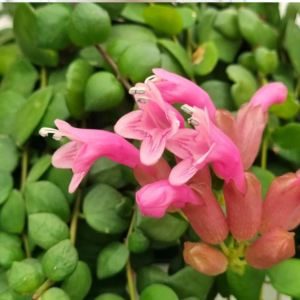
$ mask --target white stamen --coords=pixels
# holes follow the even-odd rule
[[[144,87],[132,87],[131,89],[130,87],[129,94],[144,94],[146,92],[146,88]]]
[[[198,126],[199,124],[199,120],[195,118],[192,117],[188,119],[188,123],[194,125],[194,126]]]
[[[191,115],[194,113],[195,109],[192,107],[188,105],[184,105],[180,107],[182,108],[181,109],[185,112]]]
[[[148,97],[142,96],[141,96],[137,98],[136,101],[142,104],[146,104],[148,101]]]
[[[157,77],[159,76],[153,75],[148,77],[147,77],[145,81],[143,82],[146,84],[150,81],[155,82],[153,83],[157,82],[160,82],[161,80],[161,78]]]
[[[44,127],[39,130],[39,134],[43,137],[49,136],[47,135],[49,134],[53,134],[53,139],[58,140],[58,141],[62,139],[63,135],[61,134],[59,130],[51,128]]]

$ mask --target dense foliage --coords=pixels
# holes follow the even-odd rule
[[[300,252],[293,258],[265,271],[247,266],[242,275],[230,270],[216,277],[206,276],[185,265],[182,255],[183,242],[200,240],[186,220],[178,213],[168,214],[158,219],[142,216],[135,206],[135,192],[139,187],[130,169],[103,157],[96,161],[78,191],[69,195],[68,188],[72,175],[71,170],[55,169],[51,164],[51,154],[66,142],[66,138],[56,141],[38,136],[40,127],[53,127],[55,118],[66,120],[76,127],[102,129],[113,131],[113,126],[120,117],[134,109],[134,101],[126,90],[152,74],[152,68],[163,68],[192,80],[208,92],[216,107],[235,111],[244,103],[249,101],[258,88],[268,82],[279,81],[285,84],[289,92],[286,103],[270,107],[268,124],[264,134],[261,152],[250,170],[261,180],[263,196],[275,177],[300,168],[300,126],[298,120],[300,85],[300,29],[294,22],[300,7],[298,3],[290,3],[283,18],[279,17],[278,3],[208,4],[181,4],[111,3],[47,4],[5,3],[3,12],[12,15],[14,28],[0,31],[0,264],[0,300],[38,299],[47,300],[116,300],[129,299],[126,284],[132,292],[132,278],[136,277],[136,288],[141,300],[195,300],[214,299],[219,292],[223,297],[235,296],[239,300],[258,300],[266,275],[277,291],[300,299]],[[212,185],[217,194],[222,187],[222,180],[215,178]],[[164,157],[172,167],[175,163],[173,155],[166,151]],[[154,265],[158,263],[168,264],[167,272]],[[296,229],[296,246],[300,236]]]

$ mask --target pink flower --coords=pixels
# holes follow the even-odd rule
[[[226,203],[226,208],[227,218],[229,229],[232,234],[234,238],[240,241],[244,241],[251,240],[257,233],[259,229],[261,221],[262,209],[261,189],[261,185],[260,181],[256,178],[254,174],[250,172],[245,172],[246,191],[244,195],[238,191],[233,181],[230,181],[229,184],[225,185],[223,190]]]
[[[299,216],[300,198],[300,183],[299,170],[296,174],[288,173],[282,176],[275,178],[271,184],[267,193],[265,197],[263,204],[262,219],[260,229],[260,234],[265,234],[277,228],[288,230],[292,229],[299,224],[300,220]]]
[[[257,269],[266,269],[278,264],[283,261],[295,255],[295,246],[294,237],[295,233],[291,233],[282,229],[275,229],[271,231],[255,240],[252,244],[250,244],[246,251],[245,259],[247,263]]]
[[[176,103],[180,103],[187,104],[191,106],[195,106],[202,109],[207,108],[209,116],[213,121],[214,119],[216,109],[214,105],[208,94],[196,84],[176,74],[167,71],[163,69],[153,69],[153,73],[156,75],[151,78],[159,90],[164,100],[171,104]]]
[[[202,240],[210,244],[218,244],[222,242],[227,237],[229,232],[226,218],[222,209],[211,190],[211,188],[204,184],[191,184],[190,187],[197,195],[201,199],[203,203],[202,205],[195,205],[191,202],[186,204],[186,205],[182,210],[188,219],[190,224],[192,227]]]
[[[230,138],[214,125],[214,124],[209,118],[207,110],[202,110],[195,107],[194,108],[188,107],[192,114],[192,116],[189,120],[195,127],[196,130],[188,129],[180,129],[177,134],[167,141],[167,149],[172,152],[183,160],[172,169],[169,179],[172,185],[179,185],[187,182],[198,170],[203,168],[207,163],[211,162],[214,170],[218,176],[223,178],[227,184],[232,179],[235,183],[236,187],[243,193],[245,192],[245,186],[243,168],[239,151]]]
[[[193,267],[193,268],[202,273],[209,276],[215,276],[222,273],[226,271],[228,263],[226,256],[219,250],[203,242],[199,243],[185,242],[184,246],[184,250],[183,254],[185,262]]]
[[[169,104],[163,100],[159,91],[151,81],[147,84],[143,84],[139,83],[129,91],[134,94],[134,96],[141,110],[131,112],[122,117],[116,124],[114,128],[116,133],[126,138],[142,140],[141,149],[140,147],[141,162],[146,165],[152,165],[156,163],[162,155],[168,139],[169,139],[176,134],[180,126],[184,126],[184,121],[181,115]]]
[[[123,138],[113,133],[101,130],[95,130],[75,128],[61,120],[54,120],[58,130],[49,128],[43,128],[39,131],[42,136],[46,136],[50,133],[54,133],[53,138],[58,140],[65,136],[72,141],[64,145],[55,152],[52,158],[52,163],[55,167],[60,168],[72,169],[74,174],[69,187],[69,192],[73,193],[79,185],[83,178],[85,177],[91,166],[97,158],[103,156],[107,157],[116,162],[134,168],[138,165],[141,165],[139,156],[139,150]],[[153,177],[155,175],[152,168],[146,167],[146,171],[150,173]]]
[[[183,208],[187,202],[197,205],[201,204],[202,202],[200,198],[187,185],[175,186],[170,185],[169,180],[161,180],[156,182],[149,184],[140,189],[136,194],[136,201],[142,214],[145,215],[157,218],[163,217],[165,213],[170,206],[174,206],[179,208]]]
[[[267,122],[268,118],[267,110],[270,105],[282,103],[286,100],[287,94],[287,88],[281,83],[276,82],[265,85],[256,92],[249,103],[245,104],[238,110],[236,118],[229,112],[222,109],[216,111],[216,117],[215,119],[217,127],[221,129],[227,136],[229,136],[238,148],[242,158],[244,170],[247,170],[253,163],[259,150],[263,132]]]

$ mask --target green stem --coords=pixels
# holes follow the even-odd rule
[[[268,82],[265,75],[263,73],[259,72],[258,73],[258,78],[260,79],[260,83],[262,87],[263,86],[267,84],[268,84]]]
[[[223,252],[226,256],[229,256],[230,252],[224,242],[222,242],[219,244]]]
[[[175,43],[179,45],[180,44],[178,39],[176,35],[173,35],[173,39]]]
[[[111,57],[108,54],[105,50],[100,44],[96,44],[95,46],[98,51],[103,57],[110,66],[114,72],[117,78],[124,86],[128,91],[131,87],[131,85],[127,79],[123,77],[118,68],[118,67]]]
[[[41,77],[40,84],[40,88],[43,88],[47,86],[47,71],[45,67],[42,67],[41,70]]]
[[[295,97],[297,100],[300,95],[300,75],[297,80],[297,83],[295,91]]]
[[[75,245],[76,239],[77,228],[78,224],[78,220],[80,213],[80,209],[81,197],[82,193],[81,189],[78,189],[77,194],[77,196],[74,204],[72,216],[71,220],[70,231],[70,239],[73,245]]]
[[[54,285],[55,282],[49,279],[47,279],[39,288],[34,294],[32,298],[33,299],[37,299],[49,288]]]
[[[130,297],[130,300],[135,300],[135,293],[132,275],[132,271],[130,261],[130,257],[129,255],[126,265],[126,274],[128,285]],[[129,242],[129,237],[133,230],[135,220],[136,216],[136,210],[135,208],[132,216],[130,225],[125,239],[124,243],[128,248]]]
[[[27,142],[24,149],[22,157],[21,177],[21,182],[20,189],[21,193],[23,193],[25,188],[27,178],[28,164],[28,151],[29,149],[28,142]]]
[[[240,242],[239,247],[238,245],[237,253],[238,257],[244,256],[243,255],[244,248],[246,243],[244,242]]]
[[[31,258],[31,255],[29,247],[27,234],[24,232],[23,235],[23,240],[26,256],[27,258]]]
[[[263,140],[262,148],[261,161],[261,167],[262,169],[266,169],[267,163],[267,159],[268,143],[268,135],[266,135]]]

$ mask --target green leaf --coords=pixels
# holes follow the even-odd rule
[[[223,108],[229,110],[233,110],[234,104],[233,106],[233,102],[230,91],[230,86],[228,83],[217,80],[210,80],[203,82],[200,87],[206,91],[209,95],[217,109]]]
[[[88,79],[85,90],[85,109],[88,111],[99,111],[108,110],[113,108],[119,105],[123,99],[124,95],[124,89],[122,85],[112,73],[106,72],[101,71],[94,74]]]
[[[1,46],[13,40],[14,39],[14,35],[13,30],[12,28],[4,28],[0,30],[0,44]],[[2,11],[3,13],[3,10]]]
[[[38,159],[30,170],[27,177],[27,183],[30,183],[35,182],[48,170],[51,165],[51,161],[52,157],[50,154],[46,154]]]
[[[124,76],[128,76],[133,83],[142,82],[149,76],[152,75],[152,69],[155,68],[160,67],[160,52],[157,46],[153,44],[138,44],[129,47],[123,52],[118,61],[118,66],[120,71]]]
[[[41,300],[53,300],[57,299],[62,300],[71,300],[67,293],[66,293],[61,289],[56,287],[46,290],[42,295]]]
[[[179,300],[179,299],[175,292],[170,288],[164,285],[160,284],[152,284],[145,289],[140,296],[140,300]]]
[[[112,41],[113,41],[117,39],[125,40],[131,44],[142,43],[150,43],[155,44],[156,42],[156,37],[152,31],[142,26],[136,25],[126,24],[124,25],[118,25],[112,26],[111,32],[106,44],[108,44]]]
[[[247,102],[250,101],[251,97],[253,96],[257,89],[257,85],[256,80],[252,73],[251,73],[246,69],[243,67],[239,65],[231,65],[226,68],[226,72],[228,76],[231,80],[235,82],[236,83],[232,85],[231,89],[231,93],[234,101],[237,107],[238,107]]]
[[[38,74],[36,70],[32,64],[26,60],[19,60],[11,67],[4,77],[1,83],[0,90],[2,92],[6,91],[15,92],[20,94],[26,97],[30,95],[38,78]]]
[[[102,56],[95,47],[91,46],[92,47],[87,47],[80,50],[80,57],[85,60],[93,67],[103,67],[104,60]]]
[[[184,233],[188,226],[188,222],[182,218],[179,214],[173,213],[171,214],[167,213],[161,218],[155,218],[144,216],[143,217],[139,212],[137,216],[137,221],[136,225],[150,238],[157,241],[167,242],[171,242],[175,241]]]
[[[2,76],[6,74],[14,63],[15,63],[20,54],[20,51],[17,45],[15,44],[9,44],[0,47],[0,75]]]
[[[298,25],[292,20],[288,20],[286,31],[285,42],[285,47],[288,53],[291,62],[296,71],[300,76],[300,59],[299,55],[300,41],[300,29]]]
[[[255,45],[259,43],[260,33],[262,29],[262,23],[257,14],[251,10],[247,8],[240,8],[238,11],[238,22],[240,31],[244,39],[252,45]]]
[[[172,54],[177,60],[181,66],[188,76],[190,78],[194,77],[193,76],[193,71],[191,62],[186,52],[182,46],[170,40],[164,39],[159,39],[158,42],[160,44]]]
[[[101,6],[103,9],[107,11],[111,19],[115,19],[119,17],[125,6],[125,3],[110,2],[97,2],[97,5]]]
[[[179,13],[173,8],[169,6],[154,4],[156,5],[148,6],[143,12],[143,17],[146,23],[156,30],[164,34],[169,35],[177,35],[182,31],[183,27],[183,21]]]
[[[137,283],[136,281],[137,289],[138,293],[141,294],[144,289],[149,286],[155,283],[164,283],[168,276],[166,272],[160,268],[156,266],[146,266],[148,267],[144,267],[137,270],[137,278],[136,276]]]
[[[283,63],[279,63],[278,67],[272,75],[275,81],[278,81],[283,83],[287,88],[290,93],[294,92],[294,71],[291,65]]]
[[[259,33],[259,43],[260,45],[269,49],[274,49],[274,51],[277,47],[277,41],[278,35],[276,31],[268,24],[266,23],[262,23],[260,35]]]
[[[100,158],[96,160],[89,171],[89,180],[93,183],[102,183],[107,184],[113,187],[118,189],[123,187],[128,183],[124,177],[122,165],[119,164],[106,157],[100,157]]]
[[[255,300],[259,299],[259,297],[264,280],[265,276],[265,270],[258,270],[246,264],[244,274],[240,275],[236,273],[229,268],[226,273],[230,291],[233,296],[240,300]]]
[[[13,91],[8,91],[0,93],[1,102],[0,100],[0,117],[1,121],[0,126],[0,134],[11,134],[13,122],[14,122],[15,115],[20,107],[21,106],[23,105],[26,99],[20,94]]]
[[[196,297],[200,300],[205,300],[212,285],[214,280],[214,277],[207,276],[198,272],[194,269],[188,266],[182,269],[173,275],[168,278],[165,282],[165,284],[172,288],[176,293],[180,299],[191,297]]]
[[[92,188],[86,196],[85,196],[83,204],[83,211],[86,218],[87,223],[94,229],[100,232],[112,234],[123,233],[128,227],[129,223],[129,219],[121,218],[117,213],[115,208],[122,200],[123,196],[118,191],[107,185],[99,184]]]
[[[39,90],[30,96],[30,97],[19,109],[16,114],[12,130],[12,136],[15,141],[17,145],[22,146],[30,136],[39,123],[43,116],[47,108],[51,98],[52,94],[52,87],[47,87],[49,88],[44,88]]]
[[[232,8],[230,8],[219,11],[214,22],[214,27],[222,34],[226,37],[230,39],[238,39],[242,36],[241,35],[238,24],[238,17],[237,10]]]
[[[175,10],[178,12],[182,19],[183,23],[183,29],[187,29],[192,27],[195,23],[197,19],[197,14],[195,11],[188,7],[183,6],[181,7],[175,7]]]
[[[161,53],[161,68],[162,68],[168,71],[179,75],[183,77],[187,75],[186,74],[176,58],[170,53],[167,50],[165,53]]]
[[[25,190],[25,194],[26,206],[28,214],[43,213],[52,213],[58,215],[62,220],[67,221],[69,220],[70,212],[69,206],[67,200],[62,192],[57,186],[50,182],[44,181],[35,182],[26,184]]]
[[[21,193],[17,190],[13,190],[10,195],[8,199],[2,207],[1,210],[0,215],[1,225],[3,228],[5,230],[12,233],[22,233],[24,229],[25,223],[25,217],[26,213],[25,204]]]
[[[67,47],[71,43],[68,34],[67,27],[69,22],[70,14],[70,10],[63,4],[48,4],[36,10],[37,22],[37,46],[42,48],[46,48],[54,50],[61,50]]]
[[[256,65],[254,54],[251,52],[243,52],[238,58],[238,64],[241,65],[250,71],[252,71],[256,70],[257,66]]]
[[[149,240],[144,234],[141,230],[136,229],[130,234],[129,239],[129,243],[128,247],[130,251],[130,252],[137,253],[142,253],[146,251],[149,246],[150,242]]]
[[[71,194],[68,192],[68,188],[72,178],[73,174],[72,170],[68,169],[59,169],[52,167],[50,167],[50,168],[45,175],[45,180],[47,180],[55,184],[62,192],[69,203],[70,204],[72,204],[76,196],[76,193]]]
[[[73,43],[79,46],[91,46],[100,43],[104,42],[108,38],[110,31],[111,27],[110,20],[108,13],[98,5],[91,3],[79,3],[75,8],[72,13],[70,20],[68,29],[69,35]]]
[[[212,42],[208,42],[199,46],[193,56],[193,65],[194,73],[201,76],[206,75],[212,72],[212,71],[215,67],[218,61],[218,52],[214,43]]]
[[[97,264],[97,278],[102,279],[110,277],[120,272],[125,266],[129,256],[129,251],[127,247],[119,242],[114,242],[105,247],[100,253],[98,257]]]
[[[67,81],[67,85],[66,98],[65,96],[67,106],[71,116],[77,119],[81,119],[85,115],[84,106],[84,94],[86,85],[89,78],[93,74],[93,69],[89,63],[82,59],[75,60],[69,65],[66,76]]]
[[[44,273],[47,277],[54,281],[61,281],[65,279],[71,275],[75,270],[77,265],[78,259],[78,254],[76,248],[72,244],[70,240],[63,240],[48,250],[44,255],[42,259],[42,265]]]
[[[36,47],[37,35],[37,18],[33,9],[30,4],[24,3],[19,3],[15,12],[14,17],[14,25],[13,23],[15,37],[17,42],[23,53],[27,57],[35,64],[42,66],[57,66],[58,62],[58,53],[52,50],[39,48]]]
[[[199,22],[197,30],[198,36],[198,41],[201,45],[203,43],[211,40],[212,34],[214,32],[214,28],[213,25],[218,13],[218,11],[216,9],[212,8],[208,8],[207,10],[206,8],[201,16],[200,22]]]
[[[9,172],[5,170],[0,169],[0,204],[4,203],[5,201],[9,196],[13,188],[13,179]]]
[[[19,156],[19,154],[15,145],[12,139],[7,135],[0,135],[0,169],[10,172],[15,171],[13,170],[17,167]]]
[[[297,116],[299,109],[299,103],[296,99],[295,101],[293,94],[289,92],[287,96],[287,98],[285,102],[280,104],[276,104],[272,105],[269,109],[269,112],[276,114],[279,117],[285,119],[290,119],[295,117],[296,116]]]
[[[105,293],[101,295],[94,299],[95,300],[123,300],[125,299],[120,296],[115,294],[109,293]]]
[[[148,4],[146,3],[138,3],[128,2],[130,3],[126,3],[125,8],[122,10],[121,15],[124,18],[131,21],[144,24],[145,22],[144,18],[143,17],[143,13],[144,9],[148,7]]]
[[[22,260],[24,258],[24,254],[21,247],[21,242],[20,238],[16,235],[0,232],[0,265],[7,269],[10,269],[13,262]]]
[[[55,85],[54,88],[54,94],[44,115],[41,121],[38,126],[38,128],[47,127],[53,127],[54,122],[56,119],[65,120],[69,118],[70,114],[66,104],[66,99],[65,95],[66,89],[66,85],[65,81]]]
[[[262,187],[261,194],[262,194],[262,198],[263,200],[272,182],[275,178],[275,175],[271,172],[267,170],[257,166],[252,166],[249,170],[254,173],[261,183]]]
[[[269,50],[263,47],[260,47],[255,50],[255,61],[259,71],[266,75],[273,73],[276,69],[278,65],[278,59],[277,52],[274,50]]]
[[[88,266],[85,262],[79,261],[76,268],[74,272],[71,276],[64,280],[64,281],[61,286],[62,289],[69,295],[70,299],[71,300],[83,300],[89,291],[91,287],[92,283],[92,275],[90,270]]]
[[[29,234],[31,238],[37,245],[46,250],[50,248],[59,242],[66,239],[70,237],[69,229],[67,225],[57,216],[53,214],[49,213],[38,213],[29,215],[28,220],[28,228]]]
[[[30,293],[35,291],[43,282],[45,278],[42,270],[41,263],[36,259],[28,258],[20,262],[14,262],[11,269],[9,273],[9,284],[12,289],[16,292],[20,294]]]
[[[273,286],[278,292],[288,295],[294,298],[300,298],[300,288],[299,284],[300,276],[300,260],[295,258],[291,258],[286,260],[283,262],[267,270],[267,275],[270,279]]]
[[[300,124],[292,122],[288,124],[281,127],[275,128],[272,132],[271,136],[275,144],[284,149],[291,150],[300,148]]]

